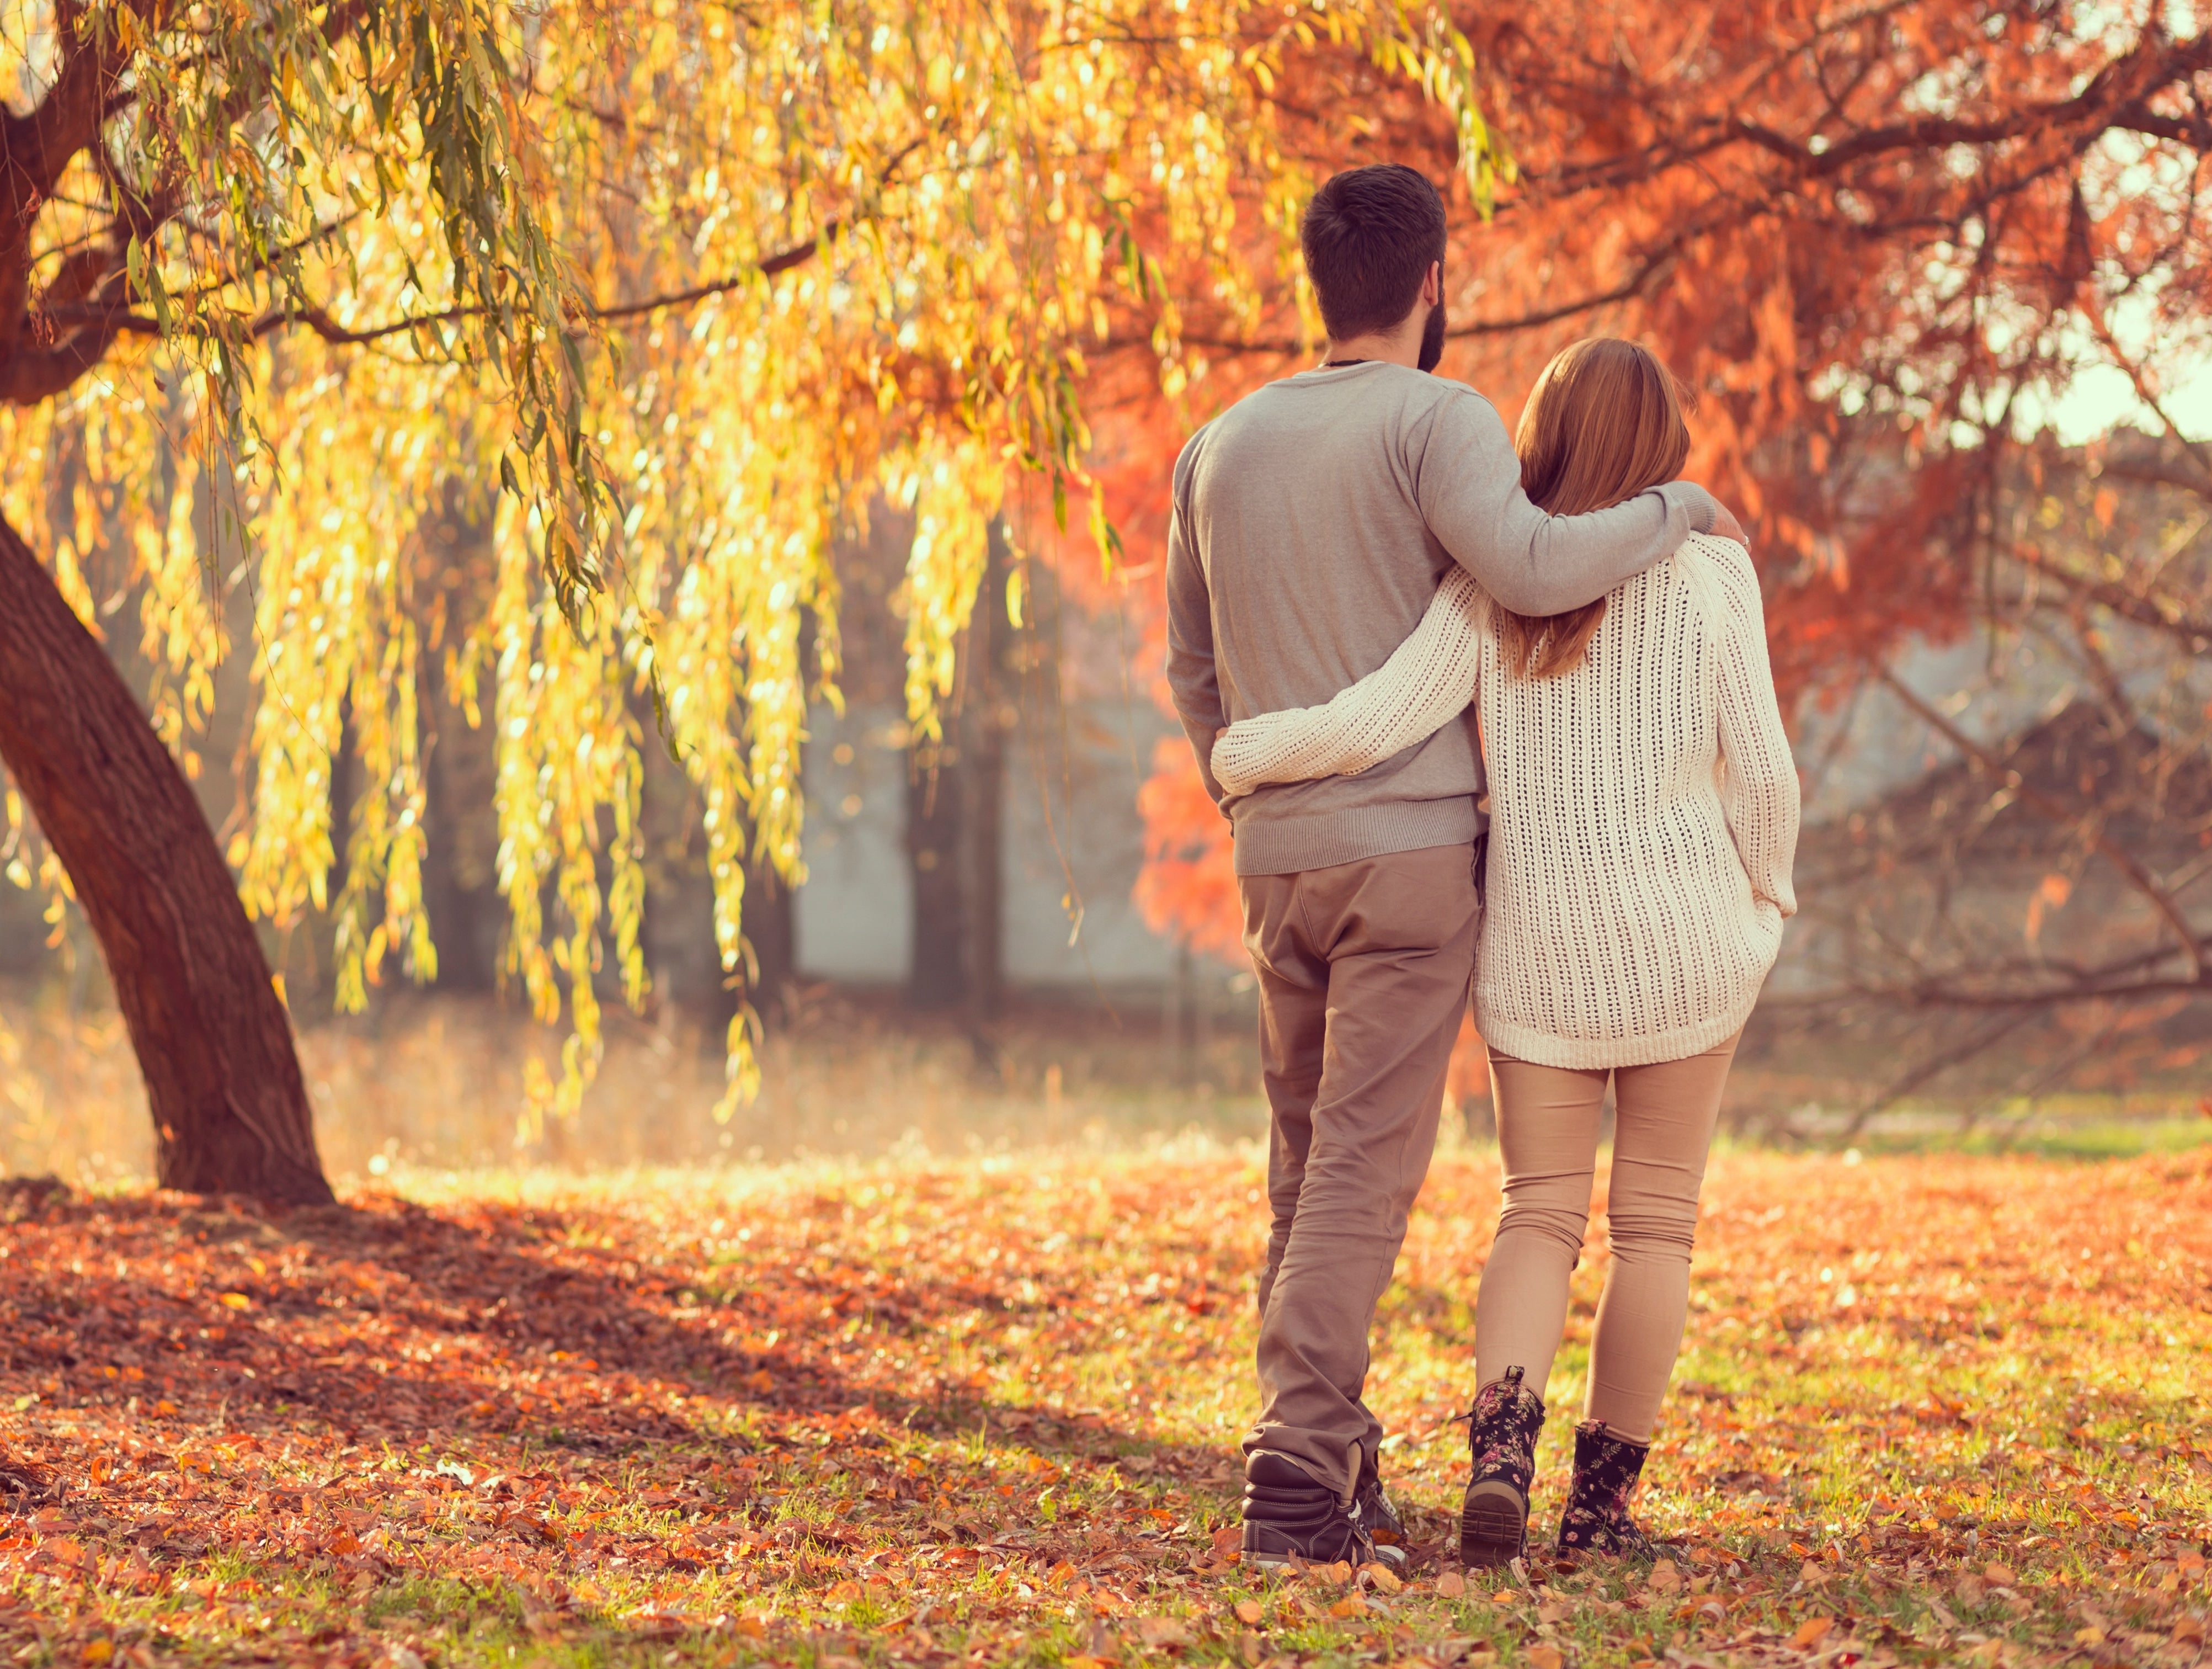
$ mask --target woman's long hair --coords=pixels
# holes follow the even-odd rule
[[[1541,372],[1521,417],[1515,441],[1524,490],[1534,503],[1555,515],[1575,515],[1611,507],[1677,477],[1690,451],[1682,392],[1673,376],[1648,349],[1623,338],[1593,337],[1577,341],[1554,356]],[[1499,609],[1493,614],[1508,669],[1534,678],[1559,677],[1577,667],[1604,616],[1607,601],[1602,598],[1574,611],[1534,618]]]

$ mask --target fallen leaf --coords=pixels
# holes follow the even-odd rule
[[[1557,1648],[1547,1643],[1538,1643],[1528,1647],[1523,1654],[1525,1662],[1533,1669],[1563,1669],[1565,1660],[1562,1652]]]
[[[1020,1182],[958,1162],[760,1181],[741,1244],[729,1201],[681,1180],[515,1204],[451,1189],[421,1202],[356,1199],[349,1228],[256,1227],[265,1268],[222,1339],[204,1324],[245,1262],[235,1241],[157,1194],[84,1203],[69,1225],[9,1224],[0,1270],[0,1641],[39,1639],[60,1669],[130,1608],[191,1610],[210,1662],[266,1654],[379,1669],[392,1641],[444,1667],[470,1654],[379,1598],[394,1586],[444,1579],[508,1592],[525,1656],[660,1655],[696,1633],[708,1657],[1000,1660],[1051,1636],[1099,1668],[1212,1655],[1219,1669],[1292,1669],[1327,1655],[1387,1665],[1521,1663],[1535,1643],[1601,1663],[1841,1663],[1843,1654],[1935,1650],[1881,1634],[1892,1615],[1994,1617],[2024,1642],[2001,1653],[1955,1631],[1939,1655],[1972,1669],[2069,1652],[2073,1630],[2094,1625],[2131,1661],[2184,1660],[2204,1642],[2203,1556],[2179,1550],[2208,1471],[2142,1477],[2142,1493],[2075,1510],[2033,1481],[2110,1463],[2089,1440],[2065,1433],[1991,1471],[2009,1501],[1966,1557],[1963,1522],[1936,1509],[1953,1478],[1957,1422],[1919,1417],[1921,1369],[1960,1352],[1979,1362],[2061,1337],[2033,1271],[2047,1266],[2193,1327],[2212,1251],[2201,1170],[2075,1170],[2058,1181],[1952,1155],[1871,1173],[1772,1154],[1738,1159],[1705,1281],[1720,1314],[1763,1326],[1779,1276],[1810,1289],[1833,1240],[1883,1252],[1883,1306],[1905,1328],[1863,1426],[1830,1430],[1819,1463],[1871,1497],[1866,1522],[1826,1532],[1722,1488],[1669,1497],[1667,1510],[1698,1543],[1656,1579],[1592,1561],[1570,1575],[1537,1548],[1526,1583],[1428,1553],[1405,1607],[1371,1570],[1258,1574],[1231,1563],[1234,1464],[1164,1460],[1147,1476],[1108,1459],[1111,1447],[1172,1441],[1176,1398],[1209,1396],[1215,1381],[1178,1349],[1232,1342],[1254,1177],[1074,1159]],[[1735,1422],[1750,1404],[1685,1400],[1686,1455],[1771,1444],[1731,1464],[1798,1473],[1797,1393],[1789,1355],[1745,1361],[1746,1382],[1790,1420],[1759,1435]],[[1996,1188],[2011,1215],[1981,1296],[2005,1337],[1957,1334],[1952,1266],[1891,1223],[1907,1204],[1949,1245],[1978,1227]],[[1443,1226],[1495,1194],[1492,1161],[1445,1157],[1410,1235],[1419,1266],[1476,1274]],[[908,1415],[917,1376],[950,1388],[994,1348],[1037,1373],[963,1432]],[[111,1317],[150,1315],[170,1337],[114,1339],[152,1366],[106,1372],[65,1328],[24,1319],[96,1304]],[[1875,1589],[1862,1648],[1842,1614],[1810,1653],[1789,1642],[1831,1585]],[[2047,1385],[1990,1377],[1989,1422],[2032,1422]],[[1159,1385],[1156,1417],[1090,1391],[1133,1366]],[[2171,1269],[2118,1264],[2105,1240],[2172,1234]],[[1146,1648],[1134,1614],[1189,1610],[1189,1642]],[[2087,1587],[2034,1587],[2044,1557],[2095,1573]],[[1481,1612],[1498,1644],[1442,1637],[1460,1607]],[[153,1648],[133,1639],[92,1669],[139,1669]],[[908,1239],[878,1246],[887,1198]],[[2157,1542],[2159,1557],[2106,1565],[2108,1554]],[[1851,1565],[1811,1556],[1833,1539],[1853,1550]],[[1368,1613],[1329,1617],[1357,1588]]]
[[[1359,1567],[1359,1574],[1371,1587],[1386,1594],[1397,1594],[1402,1591],[1405,1583],[1389,1567],[1378,1562],[1370,1562]]]
[[[1798,1650],[1808,1650],[1816,1647],[1834,1628],[1834,1620],[1828,1616],[1816,1615],[1808,1617],[1801,1623],[1792,1636],[1791,1644]]]
[[[2079,1646],[2093,1648],[2104,1644],[2108,1637],[2106,1631],[2100,1627],[2090,1625],[2077,1630],[2073,1636],[2073,1642]]]
[[[1664,1595],[1677,1592],[1684,1585],[1680,1569],[1670,1561],[1662,1560],[1655,1564],[1647,1579],[1647,1584],[1654,1592]]]
[[[1212,1556],[1217,1561],[1228,1560],[1233,1556],[1242,1555],[1242,1525],[1224,1525],[1213,1532],[1211,1544]]]
[[[1341,1618],[1362,1616],[1367,1613],[1369,1607],[1365,1599],[1357,1592],[1346,1595],[1328,1607],[1328,1615]]]

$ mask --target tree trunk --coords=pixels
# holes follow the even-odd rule
[[[424,906],[437,952],[436,990],[449,992],[489,992],[498,985],[497,895],[489,861],[496,846],[493,746],[489,728],[472,729],[444,690],[442,655],[428,653],[419,662],[420,711],[427,721],[425,837],[422,887]]]
[[[181,771],[155,734],[123,678],[67,606],[21,536],[0,519],[0,755],[67,872],[100,948],[144,1076],[157,1137],[157,1176],[161,1186],[197,1193],[234,1192],[280,1203],[330,1203],[288,1016],[215,838]]]
[[[991,526],[988,570],[961,648],[963,675],[942,744],[917,743],[909,750],[907,835],[913,882],[914,932],[908,999],[912,1008],[963,1010],[979,1058],[995,1067],[997,1049],[989,1028],[999,1014],[1002,996],[1003,880],[1001,870],[1006,655],[1012,635],[1004,620],[1011,552],[1000,522]]]
[[[767,1026],[779,1024],[785,1016],[788,990],[796,972],[795,912],[791,888],[764,859],[751,868],[744,896],[744,933],[752,949],[757,974],[745,994]]]
[[[969,989],[966,940],[969,923],[963,859],[963,764],[957,744],[949,740],[942,744],[919,743],[909,751],[907,800],[907,835],[913,886],[913,938],[908,1002],[918,1010],[958,1009],[965,1003]],[[957,736],[957,727],[948,722],[946,731]]]
[[[1012,557],[1002,521],[990,526],[988,569],[969,631],[967,650],[971,658],[963,730],[966,737],[963,771],[968,800],[965,851],[967,997],[971,1039],[980,1063],[993,1070],[1000,1065],[995,1026],[1002,1011],[1004,980],[1004,805],[1006,734],[1014,712],[1007,663],[1014,634],[1006,616],[1006,591]]]

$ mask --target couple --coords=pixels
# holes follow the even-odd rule
[[[1674,383],[1645,350],[1614,338],[1578,342],[1545,369],[1511,443],[1492,405],[1466,386],[1426,375],[1442,348],[1443,201],[1421,174],[1389,164],[1337,174],[1316,193],[1300,225],[1304,261],[1329,333],[1326,363],[1261,389],[1197,432],[1176,463],[1169,564],[1171,687],[1210,789],[1231,823],[1248,945],[1259,976],[1273,1225],[1259,1289],[1261,1417],[1248,1437],[1243,1548],[1253,1563],[1406,1556],[1376,1465],[1382,1428],[1362,1399],[1370,1327],[1432,1152],[1448,1062],[1470,989],[1491,1059],[1504,1202],[1477,1305],[1472,1461],[1460,1529],[1464,1563],[1498,1566],[1523,1552],[1543,1396],[1586,1226],[1606,1081],[1618,1103],[1607,1215],[1612,1254],[1559,1544],[1565,1553],[1650,1554],[1628,1510],[1682,1335],[1700,1184],[1729,1060],[1790,915],[1799,790],[1768,667],[1759,586],[1739,526],[1700,487],[1674,480],[1690,444]]]

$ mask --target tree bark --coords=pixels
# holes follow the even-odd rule
[[[330,1203],[289,1018],[216,841],[179,767],[153,731],[125,681],[68,606],[24,540],[0,519],[0,755],[65,869],[100,945],[143,1075],[156,1131],[157,1177],[161,1186],[197,1193],[234,1192],[278,1203]]]
[[[908,1001],[916,1009],[963,1009],[979,1058],[994,1066],[998,1050],[988,1029],[1000,1013],[1003,984],[1002,806],[1005,760],[1005,661],[1012,635],[1003,619],[1011,554],[1001,522],[994,521],[989,533],[989,560],[983,585],[961,646],[963,675],[941,745],[919,742],[909,749],[906,831],[913,880],[914,930]]]
[[[909,750],[907,799],[907,838],[913,886],[913,939],[908,996],[908,1006],[923,1010],[959,1009],[966,1002],[969,989],[967,943],[969,924],[963,849],[965,767],[956,740],[918,744]],[[947,732],[957,737],[957,726],[947,723]]]
[[[1006,616],[1006,591],[1012,558],[1003,521],[994,520],[990,527],[988,569],[969,631],[968,652],[972,658],[963,728],[966,737],[963,772],[969,803],[965,849],[967,996],[971,1035],[980,1059],[995,1068],[999,1052],[993,1030],[1002,1011],[1004,983],[1004,795],[1006,733],[1013,709],[1007,661],[1014,634]]]

